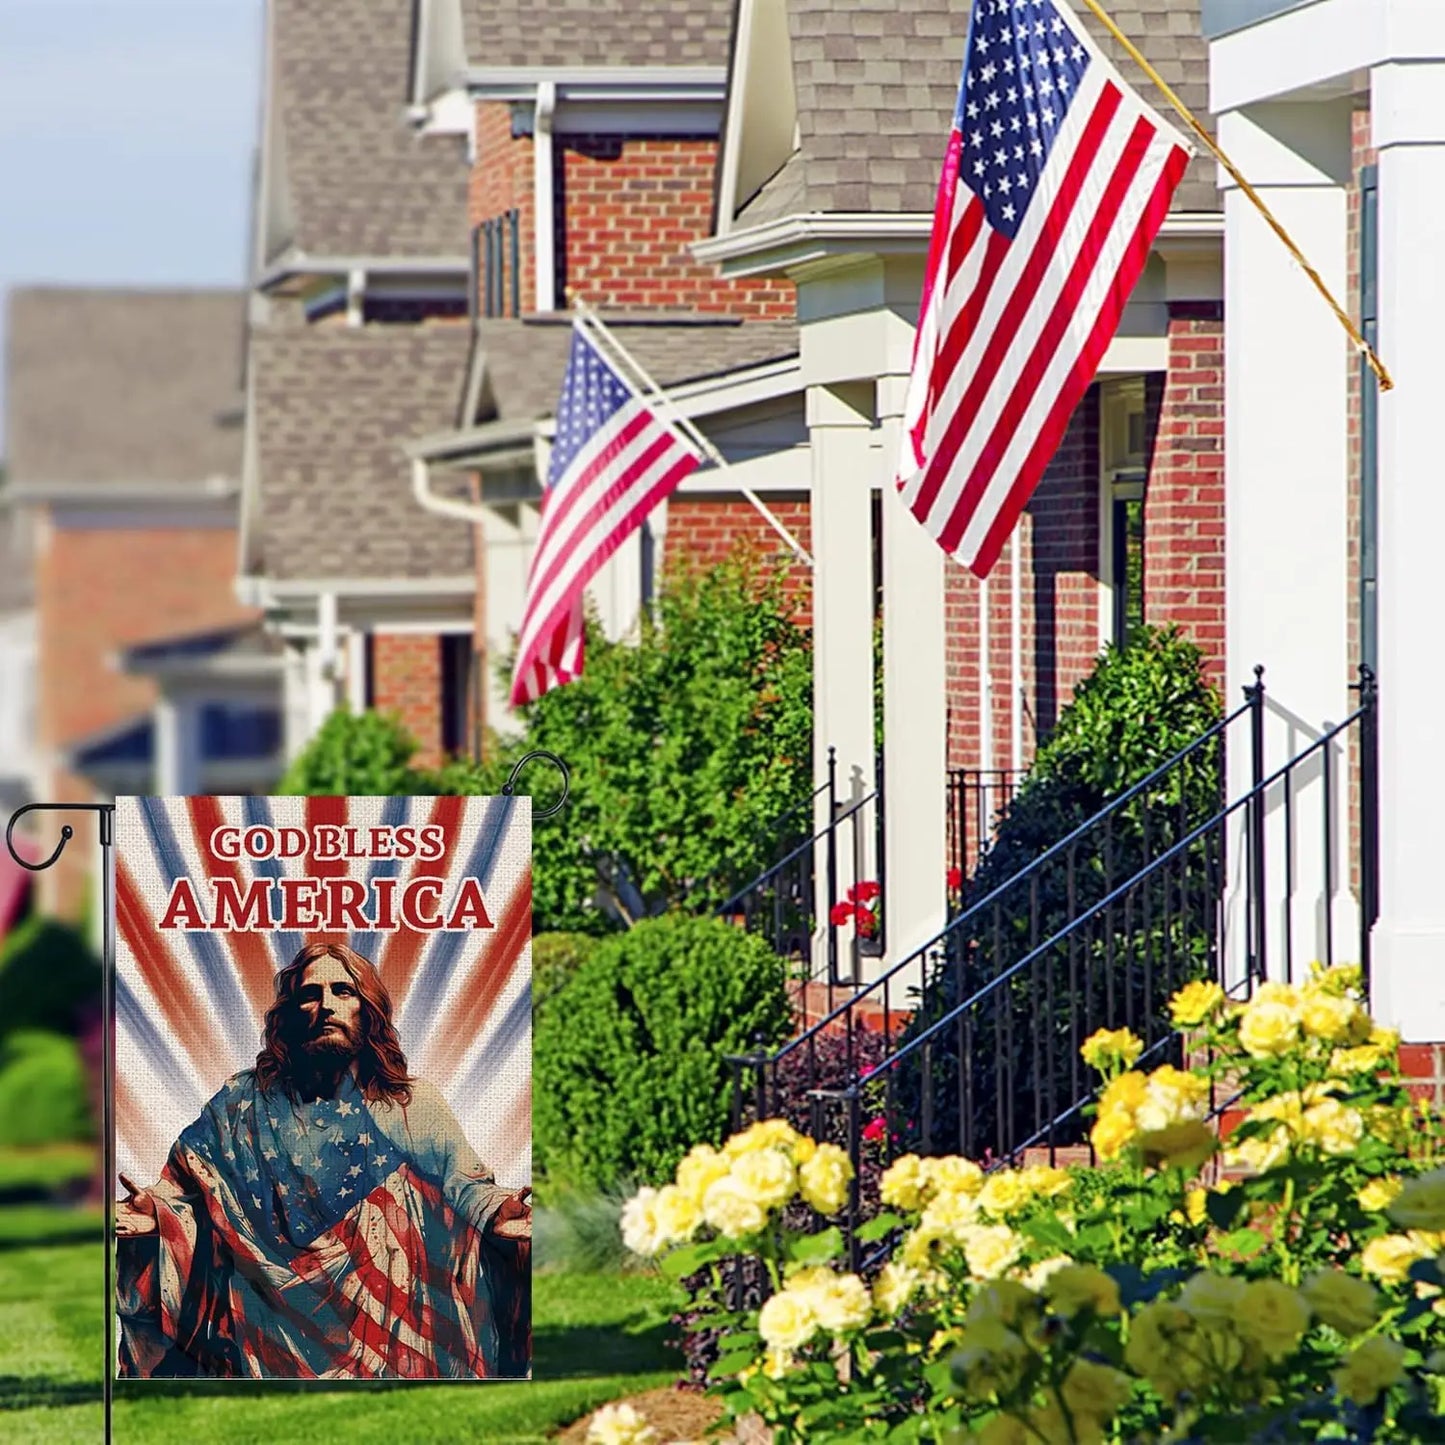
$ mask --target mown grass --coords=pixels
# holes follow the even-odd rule
[[[294,1441],[418,1442],[482,1441],[508,1445],[537,1441],[608,1401],[676,1380],[680,1362],[664,1344],[669,1287],[656,1276],[536,1272],[534,1280],[534,1380],[492,1384],[319,1386],[250,1382],[119,1382],[116,1387],[115,1438],[129,1445],[203,1440],[241,1445]],[[39,1206],[0,1208],[0,1441],[92,1442],[101,1438],[103,1257],[99,1216]]]

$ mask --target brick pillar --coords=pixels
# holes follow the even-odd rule
[[[395,714],[418,743],[415,766],[435,767],[442,759],[442,639],[435,634],[379,633],[373,636],[372,671],[372,693],[375,710]]]

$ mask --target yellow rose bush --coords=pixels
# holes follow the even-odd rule
[[[779,1441],[842,1440],[1029,1442],[1042,1445],[1159,1440],[1440,1440],[1445,1408],[1445,1164],[1438,1119],[1412,1102],[1399,1074],[1396,1037],[1375,1027],[1362,1002],[1358,969],[1316,969],[1301,984],[1265,984],[1241,1002],[1204,980],[1184,986],[1169,1007],[1184,1036],[1173,1062],[1149,1063],[1128,1029],[1096,1032],[1080,1052],[1102,1077],[1090,1128],[1092,1167],[904,1155],[891,1160],[877,1184],[883,1212],[859,1226],[851,1256],[836,1222],[856,1188],[847,1154],[768,1119],[715,1149],[695,1148],[664,1187],[640,1191],[623,1213],[628,1242],[678,1279],[711,1276],[699,1295],[724,1333],[710,1379],[734,1416],[759,1415]],[[729,1260],[743,1257],[769,1282],[760,1309],[729,1309]],[[790,1228],[806,1204],[820,1228]]]

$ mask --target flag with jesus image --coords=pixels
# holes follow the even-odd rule
[[[1114,334],[1193,149],[1126,85],[1063,0],[974,0],[960,89],[938,191],[914,352],[897,485],[907,506],[944,550],[980,577],[987,576],[1052,457]]]
[[[579,318],[574,324],[571,349],[556,414],[556,428],[537,544],[532,560],[514,670],[511,701],[515,707],[534,701],[552,688],[574,680],[582,673],[584,640],[582,601],[585,587],[607,561],[701,460],[632,388],[605,355],[592,326]]]

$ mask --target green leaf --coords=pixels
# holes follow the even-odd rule
[[[1062,1253],[1069,1253],[1077,1247],[1075,1238],[1056,1217],[1044,1215],[1031,1218],[1022,1223],[1020,1231],[1040,1244]]]
[[[904,1217],[895,1213],[884,1212],[877,1215],[860,1226],[855,1232],[856,1237],[860,1242],[869,1243],[881,1239],[894,1230],[905,1226],[908,1222]]]
[[[1246,1196],[1241,1190],[1235,1189],[1223,1192],[1211,1190],[1206,1193],[1205,1202],[1206,1215],[1212,1224],[1219,1230],[1226,1231],[1230,1230],[1247,1204]]]
[[[792,1262],[808,1265],[825,1263],[839,1256],[843,1252],[844,1244],[841,1229],[831,1226],[817,1234],[795,1236],[788,1241],[786,1251],[788,1259]]]
[[[658,1263],[659,1270],[670,1279],[680,1280],[696,1272],[705,1265],[723,1256],[714,1242],[709,1241],[678,1248],[661,1257]]]
[[[719,1357],[709,1368],[709,1378],[727,1378],[736,1376],[744,1369],[756,1362],[757,1351],[744,1349],[730,1352]]]
[[[1267,1245],[1267,1240],[1257,1229],[1248,1227],[1235,1230],[1221,1237],[1215,1249],[1219,1255],[1244,1260],[1251,1259],[1260,1253]]]

